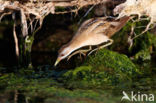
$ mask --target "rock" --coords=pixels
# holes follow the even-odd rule
[[[85,88],[91,87],[99,88],[103,87],[107,85],[116,86],[116,85],[126,81],[131,82],[134,75],[139,74],[139,70],[137,68],[129,58],[125,55],[114,52],[106,49],[102,49],[95,54],[97,55],[93,55],[89,56],[83,65],[67,72],[63,75],[64,82],[66,83],[68,87]]]

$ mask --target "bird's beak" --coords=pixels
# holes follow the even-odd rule
[[[54,66],[58,66],[56,65],[62,60],[59,58],[58,57],[54,65]]]

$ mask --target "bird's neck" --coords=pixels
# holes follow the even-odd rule
[[[75,43],[69,42],[67,45],[68,48],[70,53],[71,53],[80,48],[83,47],[80,43]]]

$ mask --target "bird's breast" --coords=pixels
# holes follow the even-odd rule
[[[98,45],[108,41],[109,39],[110,38],[102,33],[98,34],[91,34],[90,36],[90,34],[77,37],[76,39],[72,39],[72,41],[70,43],[70,49],[71,47],[73,51],[74,50],[81,48],[81,47],[90,46]]]
[[[87,46],[88,45],[98,45],[102,43],[107,42],[109,39],[109,37],[101,33],[99,34],[93,35],[87,38],[86,41],[85,40],[83,45]]]

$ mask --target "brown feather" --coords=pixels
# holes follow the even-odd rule
[[[59,53],[61,52],[67,47],[73,48],[83,45],[86,41],[87,40],[90,38],[95,38],[96,36],[97,34],[97,36],[102,34],[107,36],[109,38],[111,37],[123,27],[127,22],[130,18],[131,17],[122,17],[121,19],[117,19],[117,20],[113,18],[105,17],[101,17],[97,18],[93,18],[88,20],[82,24],[80,28],[79,28],[77,32],[70,42],[63,46],[59,51]],[[95,42],[94,40],[93,42]]]

